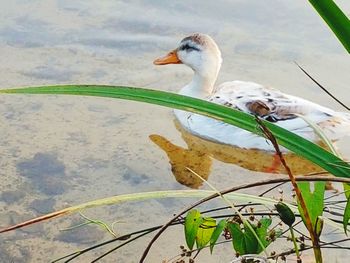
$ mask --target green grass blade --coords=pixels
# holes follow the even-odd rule
[[[4,228],[0,229],[0,233],[6,232],[40,222],[81,211],[85,209],[108,205],[114,205],[127,202],[148,200],[151,199],[174,198],[204,198],[212,194],[216,193],[215,191],[201,190],[170,190],[166,191],[144,192],[120,195],[99,199],[69,207],[47,214]],[[246,202],[259,203],[268,206],[274,206],[278,201],[270,198],[264,197],[260,197],[252,195],[241,193],[237,193],[233,192],[225,195],[226,199],[233,200],[236,202]],[[292,211],[297,212],[298,208],[293,205],[288,204]]]
[[[256,122],[254,116],[243,112],[195,98],[189,97],[167,92],[154,90],[131,87],[94,85],[64,85],[60,86],[47,86],[0,90],[0,93],[43,94],[55,94],[78,95],[125,99],[150,103],[164,106],[193,112],[214,118],[236,126],[259,135],[261,135]],[[271,123],[263,121],[265,125],[273,134],[276,138],[278,143],[288,149],[318,165],[335,176],[342,177],[350,177],[350,165],[339,158],[323,149],[317,145],[297,135]]]
[[[349,19],[336,4],[333,0],[309,0],[309,1],[317,11],[319,14],[328,25],[348,52],[350,53],[350,21]]]

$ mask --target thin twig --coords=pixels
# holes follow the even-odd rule
[[[324,243],[320,246],[323,248],[341,249],[350,249],[349,247],[340,247],[336,246],[337,243],[341,243],[350,240],[350,238],[348,238],[346,239],[341,240],[325,243]],[[279,258],[277,257],[293,254],[296,252],[294,251],[296,250],[292,249],[291,250],[280,253],[276,255],[271,256],[268,258],[272,259]],[[311,249],[313,249],[313,247],[311,246],[307,246],[303,248],[298,249],[300,250],[298,251],[303,251]],[[334,246],[329,246],[329,245],[333,245]]]
[[[55,263],[60,261],[66,258],[71,257],[66,261],[64,262],[68,262],[80,256],[83,254],[87,253],[87,252],[92,250],[106,245],[114,242],[119,241],[126,240],[130,238],[134,235],[150,231],[152,230],[153,231],[157,230],[162,227],[160,226],[156,226],[154,227],[153,227],[136,231],[131,233],[120,236],[118,238],[114,238],[100,243],[82,250],[74,252],[70,254],[64,256],[53,261],[51,261],[51,263]]]
[[[319,87],[327,94],[342,106],[346,109],[350,111],[350,108],[338,99],[324,87],[318,82],[295,61],[294,62],[305,75],[306,75]]]
[[[92,261],[90,262],[93,263],[94,263],[108,255],[114,251],[120,248],[137,239],[148,234],[154,230],[149,230],[151,231],[145,232],[144,233],[137,235],[139,236],[135,236],[135,237],[130,239],[114,248],[106,252]]]

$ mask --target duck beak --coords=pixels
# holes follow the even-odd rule
[[[180,64],[182,63],[179,59],[177,55],[177,54],[176,50],[172,50],[174,51],[169,52],[166,56],[158,58],[152,62],[156,65],[176,64]]]

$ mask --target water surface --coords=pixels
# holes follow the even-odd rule
[[[62,0],[8,1],[0,0],[0,88],[51,84],[80,83],[140,86],[176,92],[190,80],[192,71],[180,65],[156,67],[152,64],[153,59],[174,48],[182,38],[193,32],[203,32],[213,36],[221,48],[224,60],[218,82],[237,79],[255,81],[342,111],[342,108],[319,90],[292,62],[297,61],[333,93],[349,105],[348,86],[350,61],[345,51],[309,4],[305,1],[280,0],[190,1],[70,1]],[[4,226],[72,205],[100,198],[119,194],[167,189],[187,189],[172,176],[167,157],[148,137],[152,134],[163,136],[176,145],[185,146],[180,133],[176,130],[170,109],[140,103],[109,99],[59,96],[26,96],[0,95],[1,156],[0,161],[1,174],[0,223]],[[80,229],[73,233],[59,231],[81,221],[78,215],[55,220],[11,233],[1,235],[0,262],[45,262],[111,237],[96,227]],[[111,223],[118,220],[115,231],[119,234],[163,223],[175,213],[194,200],[168,200],[131,203],[85,211],[89,217],[103,219]],[[237,166],[213,160],[209,181],[220,189],[233,185],[251,182],[277,175],[251,172]],[[181,228],[165,234],[150,253],[149,262],[159,262],[180,252],[177,246],[184,243]],[[139,255],[149,238],[145,238],[107,258],[102,262],[137,262]],[[230,251],[220,255],[221,249],[210,258],[204,252],[199,262],[228,262],[232,256]],[[349,141],[345,139],[338,144],[345,157],[350,157]],[[340,263],[347,252],[337,251],[336,256],[328,253],[324,257],[337,258]],[[86,262],[99,255],[100,251],[88,255],[77,262]],[[338,1],[348,14],[350,6],[348,1]]]

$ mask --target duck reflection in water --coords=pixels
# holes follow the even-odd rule
[[[191,134],[184,129],[177,120],[174,120],[176,128],[180,132],[183,139],[187,145],[187,149],[174,144],[164,137],[160,135],[150,135],[150,139],[161,149],[167,154],[173,175],[178,182],[191,188],[198,188],[203,184],[202,180],[195,175],[192,171],[200,175],[203,179],[207,180],[210,174],[213,159],[226,163],[233,164],[252,171],[282,174],[286,174],[285,170],[273,151],[265,151],[254,149],[244,149],[230,145],[219,144],[211,141],[206,140]],[[321,168],[302,158],[288,151],[284,156],[291,170],[294,175],[303,175],[316,172],[322,172]]]

